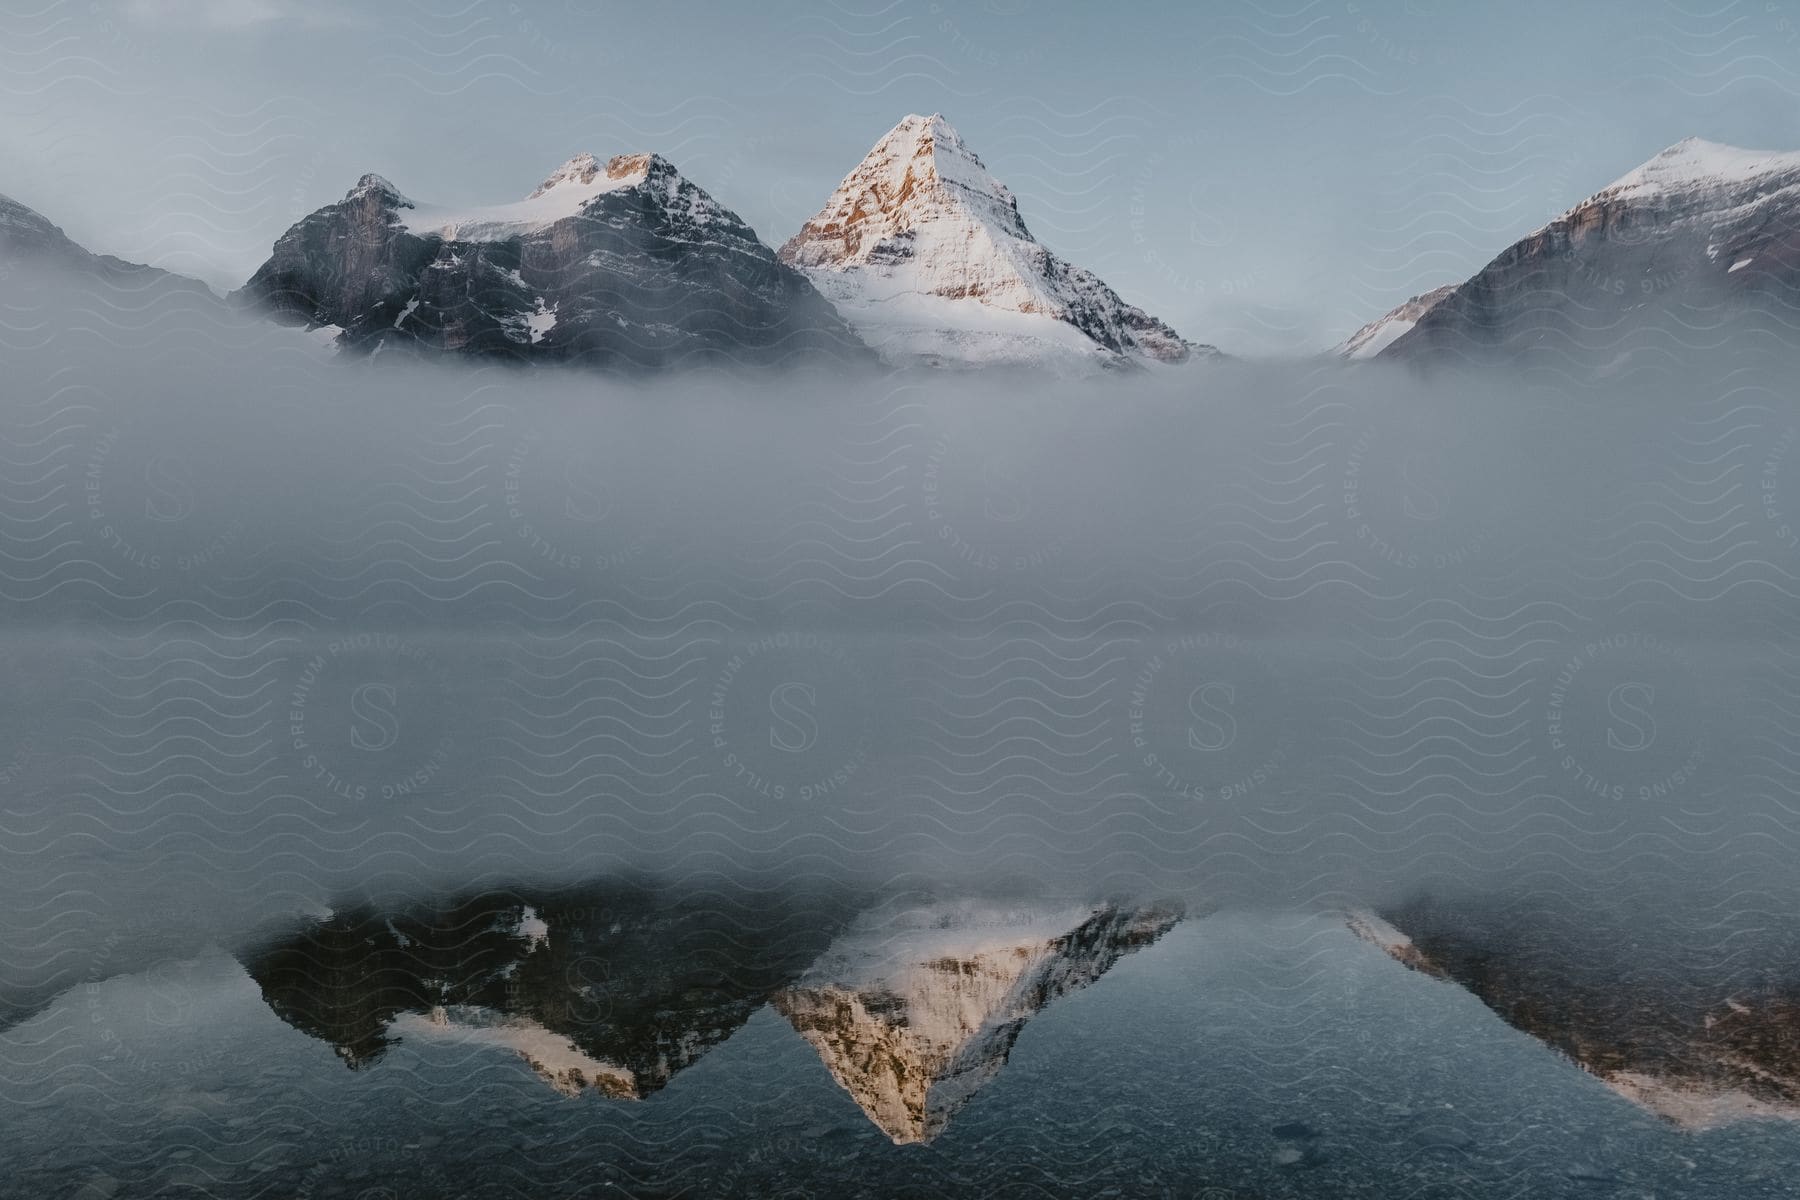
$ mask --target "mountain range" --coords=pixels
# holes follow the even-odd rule
[[[683,897],[649,887],[609,884],[556,890],[476,893],[382,910],[364,903],[271,930],[239,955],[278,1018],[328,1045],[353,1070],[370,1069],[406,1039],[508,1052],[562,1096],[645,1100],[729,1038],[766,1003],[785,1018],[865,1115],[897,1144],[928,1142],[1003,1069],[1026,1022],[1054,1001],[1099,979],[1125,956],[1158,940],[1184,916],[1179,905],[953,899],[893,900],[859,912],[849,897],[717,893]]]
[[[966,369],[1023,368],[1072,377],[1114,370],[1161,370],[1220,357],[1217,348],[1190,340],[1035,240],[1015,198],[941,115],[908,116],[882,137],[795,235],[773,250],[741,219],[658,154],[571,157],[518,200],[486,207],[444,207],[411,199],[380,175],[366,174],[339,200],[301,218],[277,240],[268,259],[230,299],[232,309],[304,328],[348,354],[406,353],[642,371],[694,365],[831,363]],[[1800,301],[1800,154],[1748,151],[1692,138],[1675,144],[1505,249],[1471,278],[1413,296],[1336,347],[1338,357],[1418,363],[1624,360],[1640,347],[1690,343],[1745,315],[1791,335]],[[84,250],[38,212],[0,196],[0,265],[53,266],[114,303],[218,305],[200,282]]]
[[[1156,943],[1186,917],[1180,903],[925,896],[873,902],[850,894],[731,891],[688,896],[644,885],[606,884],[465,894],[381,909],[364,903],[276,925],[237,954],[271,1010],[288,1025],[329,1045],[350,1070],[373,1070],[398,1042],[447,1043],[518,1063],[567,1098],[644,1101],[727,1041],[766,1006],[815,1052],[825,1075],[895,1145],[930,1143],[1003,1072],[1027,1024],[1062,998],[1099,981],[1129,956]],[[1494,905],[1424,896],[1343,916],[1347,930],[1404,968],[1465,992],[1490,1013],[1639,1108],[1683,1130],[1705,1130],[1749,1120],[1800,1121],[1800,980],[1775,957],[1721,951],[1714,927],[1626,926],[1586,905],[1557,908],[1529,895]]]

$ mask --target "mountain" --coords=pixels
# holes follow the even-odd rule
[[[178,299],[209,308],[217,307],[217,297],[199,280],[107,255],[94,254],[68,237],[63,230],[33,209],[0,194],[0,271],[23,267],[55,271],[61,279],[100,288],[127,302],[160,303]]]
[[[1334,354],[1347,359],[1358,360],[1374,357],[1415,326],[1422,317],[1455,290],[1455,285],[1446,285],[1410,298],[1378,319],[1363,326],[1333,350]]]
[[[1178,909],[1160,906],[1002,906],[974,900],[921,905],[891,903],[861,916],[793,986],[775,995],[772,1004],[819,1053],[829,1071],[876,1125],[897,1144],[929,1142],[944,1130],[953,1115],[1002,1069],[1024,1024],[1053,1000],[1095,981],[1125,955],[1158,939],[1182,917]]]
[[[1381,357],[1411,361],[1504,359],[1535,355],[1624,354],[1641,347],[1693,344],[1726,318],[1745,313],[1769,315],[1791,331],[1800,320],[1800,155],[1750,151],[1691,138],[1670,147],[1511,246],[1473,277],[1451,289],[1380,352]]]
[[[781,260],[803,271],[888,363],[966,366],[1021,365],[1072,373],[1128,363],[1176,363],[1218,353],[1211,347],[1190,345],[1168,325],[1127,304],[1092,272],[1070,265],[1040,244],[1026,227],[1013,194],[993,176],[941,115],[908,116],[885,135],[843,181],[818,213],[778,251]]]
[[[1546,1044],[1624,1098],[1679,1127],[1698,1131],[1743,1119],[1800,1118],[1800,983],[1719,970],[1715,960],[1698,970],[1683,969],[1676,954],[1643,955],[1643,938],[1618,932],[1584,939],[1573,958],[1548,946],[1567,946],[1571,939],[1531,922],[1493,920],[1421,901],[1384,913],[1357,912],[1346,918],[1351,931],[1409,968],[1466,989],[1508,1024]]]
[[[545,891],[485,893],[385,910],[356,905],[278,933],[240,956],[270,1007],[286,1023],[329,1044],[351,1069],[366,1069],[404,1038],[493,1046],[513,1052],[555,1090],[572,1097],[592,1089],[613,1098],[644,1099],[735,1032],[776,990],[794,982],[840,926],[841,901],[771,898],[721,891],[675,898],[651,889],[619,885]]]
[[[423,900],[393,909],[357,904],[270,930],[237,955],[275,1015],[296,1029],[329,1044],[351,1070],[369,1069],[402,1039],[499,1049],[515,1056],[562,1095],[644,1099],[737,1031],[763,1004],[771,1004],[821,1055],[832,1074],[895,1142],[927,1142],[1003,1066],[1024,1023],[1050,1002],[1099,978],[1127,953],[1155,941],[1181,918],[1176,907],[1112,905],[1013,906],[966,900],[918,905],[890,902],[850,919],[850,897],[828,894],[775,895],[722,888],[689,896],[619,882],[549,890],[509,890]]]
[[[781,263],[744,222],[655,153],[617,156],[604,163],[587,154],[570,159],[519,202],[486,208],[450,209],[414,202],[378,175],[364,175],[340,202],[318,209],[282,234],[269,258],[235,297],[287,323],[337,328],[341,347],[373,353],[391,345],[528,362],[573,362],[602,367],[647,368],[712,363],[788,363],[813,359],[864,360],[867,350],[803,276]]]

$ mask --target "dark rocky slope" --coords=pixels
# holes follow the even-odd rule
[[[286,322],[340,328],[340,346],[372,353],[390,345],[524,362],[572,362],[590,366],[646,369],[707,363],[782,364],[818,358],[860,360],[867,354],[854,334],[801,274],[782,264],[738,216],[721,206],[661,156],[618,156],[603,164],[585,154],[569,161],[521,203],[455,212],[413,202],[378,175],[365,175],[343,200],[308,215],[279,238],[269,259],[235,296]]]
[[[1381,358],[1414,362],[1517,361],[1534,357],[1615,359],[1642,350],[1676,350],[1714,344],[1723,326],[1746,318],[1800,334],[1800,154],[1758,153],[1689,138],[1665,151],[1509,247],[1473,277],[1452,289],[1380,353]]]

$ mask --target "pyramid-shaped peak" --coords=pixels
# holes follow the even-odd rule
[[[989,174],[986,166],[942,115],[935,113],[929,116],[908,115],[877,142],[864,159],[863,167],[887,164],[902,167],[911,166],[920,175],[1001,199],[1010,209],[1014,203],[1010,192]],[[854,172],[845,182],[856,177]]]
[[[1033,237],[1019,213],[1017,201],[940,114],[909,115],[888,131],[840,183],[823,206],[778,252],[781,260],[804,271],[874,347],[892,362],[1062,364],[1077,372],[1124,355],[1180,363],[1192,349],[1173,329],[1124,302],[1096,276],[1059,259]]]
[[[940,112],[928,115],[910,114],[905,117],[890,131],[889,136],[901,135],[916,138],[929,136],[942,137],[960,142],[960,136]]]
[[[783,249],[783,257],[793,265],[809,266],[860,261],[897,238],[919,235],[924,228],[953,229],[950,238],[968,244],[971,234],[984,241],[994,237],[1036,244],[1019,215],[1015,197],[987,169],[940,114],[910,114],[882,136],[838,186],[821,211]]]

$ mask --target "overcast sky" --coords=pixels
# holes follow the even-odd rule
[[[1800,2],[1620,0],[1473,5],[1447,0],[1261,0],[1257,3],[1087,3],[1017,0],[621,4],[564,0],[409,0],[357,7],[335,0],[5,0],[0,19],[0,191],[39,209],[91,248],[199,275],[220,288],[240,285],[286,226],[374,169],[414,197],[455,204],[517,199],[572,154],[659,150],[776,244],[792,233],[881,134],[906,113],[942,111],[1014,193],[1038,238],[1193,338],[1251,355],[1319,349],[1413,293],[1467,276],[1505,245],[1673,142],[1692,134],[1756,148],[1800,148]]]

